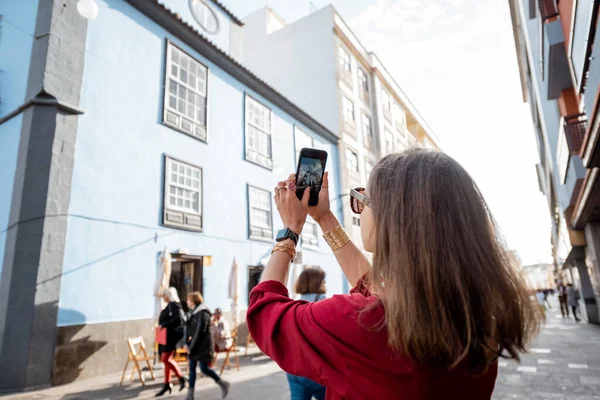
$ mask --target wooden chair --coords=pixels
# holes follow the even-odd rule
[[[130,338],[127,340],[129,350],[126,363],[121,377],[120,386],[122,385],[129,362],[133,361],[133,366],[130,377],[130,382],[133,382],[135,372],[137,371],[142,385],[145,386],[145,380],[139,364],[139,362],[145,362],[150,372],[152,380],[156,380],[152,366],[149,361],[154,359],[147,354],[145,345],[142,336],[134,338]],[[135,347],[139,345],[139,348]]]
[[[175,353],[173,357],[173,360],[180,365],[183,364],[182,372],[188,371],[187,372],[189,373],[188,368],[189,370],[189,364],[188,355],[186,350],[182,348],[178,348]],[[158,357],[159,350],[159,346],[158,343],[155,343],[155,353]],[[177,381],[178,379],[176,375],[173,375],[172,380],[173,381]]]
[[[226,355],[222,365],[219,375],[223,374],[225,367],[229,368],[235,366],[239,372],[240,365],[237,353],[237,328],[231,331],[231,335],[232,343],[227,349],[223,350],[216,350],[212,365],[216,365],[218,353],[223,353],[225,351]],[[229,361],[230,361],[230,356],[232,351],[235,359],[235,364],[232,365]]]
[[[188,354],[186,350],[182,348],[178,348],[175,353],[173,357],[173,360],[178,364],[183,364],[182,372],[186,371],[189,367]],[[174,380],[178,377],[174,376]]]
[[[252,344],[256,344],[248,331],[247,340],[246,338],[245,356],[249,355],[248,354],[248,349],[251,343]]]

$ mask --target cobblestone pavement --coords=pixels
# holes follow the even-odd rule
[[[530,353],[523,356],[521,363],[501,361],[499,367],[499,374],[493,400],[600,400],[600,327],[561,318],[560,313],[554,301],[552,309],[547,312],[547,323],[541,334],[536,340]],[[271,361],[255,349],[246,357],[240,357],[241,367],[240,371],[226,371],[222,377],[232,382],[229,400],[289,400],[287,381],[284,373]],[[1,397],[0,400],[8,399],[23,400],[88,400],[121,399],[150,399],[159,390],[163,372],[158,371],[157,380],[142,388],[138,381],[123,387],[118,386],[120,375],[106,376],[40,391]],[[206,400],[220,399],[220,391],[210,379],[204,378],[198,380],[195,399]],[[162,397],[166,399],[184,400],[185,395],[174,392],[172,396]]]

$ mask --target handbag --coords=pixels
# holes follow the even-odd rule
[[[155,330],[155,341],[160,345],[166,345],[167,341],[167,332],[166,328],[156,327]]]

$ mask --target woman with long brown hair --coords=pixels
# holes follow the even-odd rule
[[[327,387],[327,399],[437,399],[441,398],[490,399],[495,384],[498,356],[517,360],[539,329],[540,314],[520,275],[505,252],[493,219],[474,181],[457,162],[443,153],[414,148],[403,153],[386,156],[373,169],[367,190],[358,188],[350,193],[353,212],[362,213],[361,228],[364,249],[374,254],[373,266],[351,241],[330,210],[327,173],[324,178],[318,206],[308,209],[308,190],[301,202],[296,198],[293,176],[275,187],[275,201],[284,226],[259,285],[252,290],[247,319],[249,330],[259,347],[287,372],[309,378]],[[350,295],[340,295],[314,303],[290,300],[285,285],[290,263],[295,256],[295,243],[309,213],[317,221],[347,278],[354,287]]]

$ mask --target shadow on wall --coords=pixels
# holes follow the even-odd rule
[[[83,370],[82,364],[93,355],[106,345],[106,341],[91,340],[88,334],[78,334],[87,326],[85,325],[66,326],[57,328],[57,339],[53,366],[52,381],[52,385],[58,385],[70,383],[77,379]],[[85,315],[75,310],[65,309],[61,308],[61,314],[70,320],[85,321]]]

